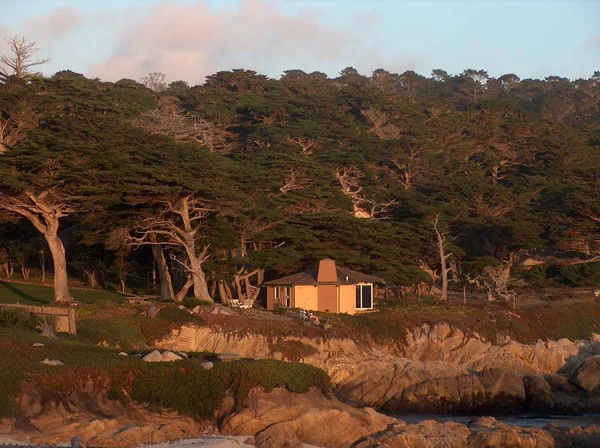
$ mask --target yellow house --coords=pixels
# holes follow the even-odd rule
[[[324,259],[319,262],[319,268],[266,282],[267,294],[267,310],[274,310],[277,305],[293,308],[301,308],[306,310],[353,314],[373,308],[374,288],[374,283],[386,283],[383,279],[336,266],[335,261],[330,259]]]

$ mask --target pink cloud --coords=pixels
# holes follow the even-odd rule
[[[117,45],[109,56],[91,67],[86,74],[108,80],[115,80],[125,77],[137,79],[151,71],[161,71],[168,75],[169,80],[182,79],[192,83],[203,82],[205,76],[223,70],[238,68],[252,69],[273,75],[273,71],[299,67],[303,61],[313,61],[324,67],[313,69],[325,71],[325,66],[343,68],[350,64],[361,70],[372,70],[386,64],[379,49],[365,45],[363,37],[376,22],[375,17],[360,17],[353,21],[352,25],[344,28],[334,28],[320,21],[315,11],[303,11],[293,15],[286,15],[275,4],[262,0],[245,0],[239,7],[214,11],[206,1],[191,4],[166,2],[154,7],[145,15],[132,14],[129,23],[117,32]]]
[[[54,41],[63,39],[82,25],[84,21],[84,15],[76,8],[69,6],[64,6],[42,15],[34,19],[28,20],[23,23],[23,29],[26,36],[35,36],[36,39],[53,42]]]

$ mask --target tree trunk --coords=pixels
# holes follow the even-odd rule
[[[161,289],[161,300],[170,301],[174,299],[174,294],[171,276],[168,269],[168,265],[164,255],[163,249],[157,245],[151,245],[156,267],[159,273],[159,278]],[[157,238],[155,234],[150,234],[150,241],[156,242]]]
[[[190,265],[192,280],[193,281],[194,297],[199,299],[214,302],[209,292],[205,274],[203,272],[201,263],[197,256],[188,251],[188,257]]]
[[[182,287],[180,291],[174,296],[173,300],[176,302],[181,302],[186,295],[188,291],[193,284],[193,279],[190,277]]]
[[[65,250],[62,242],[57,233],[58,229],[58,220],[55,222],[49,222],[47,230],[44,235],[52,256],[54,269],[54,300],[57,302],[69,302],[73,299],[69,290]]]
[[[441,287],[440,301],[447,301],[448,299],[447,293],[448,287],[448,274],[449,270],[447,260],[453,254],[445,254],[445,241],[446,237],[444,233],[440,232],[438,226],[439,218],[439,214],[434,219],[433,224],[437,239],[437,244],[439,253],[441,269],[442,289]]]
[[[98,282],[96,276],[96,274],[94,270],[89,270],[91,271],[84,271],[88,278],[88,283],[91,289],[98,289]]]
[[[40,259],[41,273],[41,283],[44,284],[46,280],[46,259],[45,257],[46,253],[44,248],[41,248],[39,252]]]

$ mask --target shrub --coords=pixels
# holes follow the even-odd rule
[[[15,398],[19,392],[21,377],[18,372],[11,369],[0,366],[0,384],[2,385],[0,388],[0,419],[4,417],[11,417],[15,414],[16,403]]]
[[[318,353],[318,350],[314,346],[306,344],[298,340],[282,340],[270,346],[271,353],[276,352],[280,352],[284,360],[295,362],[303,361],[305,357]]]
[[[160,310],[158,314],[159,318],[175,324],[182,325],[192,323],[203,323],[204,321],[201,317],[195,314],[191,314],[186,310],[180,309],[171,305]]]
[[[135,400],[173,409],[192,417],[213,418],[227,396],[233,396],[236,409],[240,409],[244,401],[252,389],[259,387],[269,391],[276,387],[283,387],[293,392],[301,393],[308,392],[313,386],[328,394],[331,387],[330,380],[326,372],[313,366],[272,360],[244,360],[227,363],[218,363],[209,371],[204,370],[196,360],[189,360],[184,363],[155,365],[138,365],[133,375],[133,380],[127,390],[129,395]]]
[[[122,319],[116,319],[87,319],[79,321],[77,325],[78,336],[95,344],[106,343],[112,347],[117,347],[126,350],[138,350],[146,347],[146,339],[140,328],[134,324]]]
[[[0,327],[17,327],[30,330],[35,330],[38,323],[39,323],[39,319],[29,312],[23,309],[8,307],[0,307]]]

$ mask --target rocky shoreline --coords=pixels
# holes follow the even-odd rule
[[[182,446],[223,446],[221,435],[236,436],[229,446],[290,447],[312,446],[323,447],[416,447],[441,446],[464,447],[600,447],[600,425],[567,428],[553,423],[542,428],[512,426],[490,417],[473,418],[468,423],[425,421],[411,424],[381,412],[452,413],[475,414],[532,412],[554,414],[574,414],[600,411],[600,335],[581,341],[558,340],[526,345],[508,340],[494,346],[477,335],[468,335],[445,324],[417,328],[407,335],[405,346],[381,345],[344,339],[287,338],[304,354],[302,361],[327,370],[335,388],[329,398],[316,388],[303,395],[278,388],[268,392],[256,389],[251,391],[240,410],[234,411],[231,403],[224,403],[212,420],[200,421],[181,416],[174,412],[152,410],[147,406],[120,403],[108,399],[108,394],[89,391],[69,396],[68,403],[44,404],[40,393],[33,386],[25,387],[20,402],[20,418],[1,422],[0,434],[32,443],[58,444],[68,442],[75,433],[86,444],[109,447],[126,447],[188,439]],[[213,327],[182,327],[159,344],[156,348],[187,352],[202,351],[235,354],[249,358],[286,358],[285,354],[265,336],[228,334]]]
[[[169,412],[156,413],[143,406],[130,405],[125,407],[102,396],[72,397],[68,406],[60,405],[37,414],[37,398],[30,396],[22,403],[22,411],[30,413],[27,427],[5,420],[0,427],[0,436],[5,435],[34,444],[65,444],[75,433],[87,445],[107,447],[131,447],[146,444],[162,444],[154,448],[249,446],[265,448],[292,447],[432,447],[443,446],[472,448],[495,447],[600,447],[600,425],[570,428],[550,423],[543,428],[511,426],[490,417],[475,418],[467,423],[426,421],[411,424],[366,407],[359,408],[348,405],[315,389],[303,394],[297,394],[278,387],[267,393],[261,390],[252,390],[239,411],[230,413],[226,410],[216,419],[221,423],[197,421]],[[170,441],[179,441],[173,444],[164,445]]]
[[[577,342],[564,339],[525,345],[508,339],[497,346],[485,341],[477,334],[469,335],[446,324],[439,324],[434,326],[424,325],[407,334],[405,345],[378,345],[371,342],[361,344],[349,339],[330,339],[288,338],[310,348],[302,361],[324,369],[331,377],[337,396],[345,402],[358,406],[369,406],[385,412],[408,412],[431,413],[448,412],[474,414],[529,412],[555,414],[600,413],[600,395],[597,391],[600,384],[600,334]],[[184,351],[206,351],[220,353],[236,353],[243,357],[262,359],[267,358],[282,359],[284,354],[274,350],[268,338],[260,335],[233,335],[206,327],[184,327],[157,345],[163,348]]]

